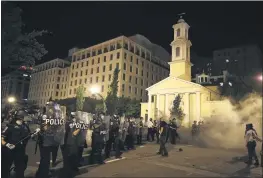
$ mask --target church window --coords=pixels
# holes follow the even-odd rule
[[[180,47],[176,47],[176,57],[180,56]]]
[[[177,29],[177,37],[181,36],[180,35],[180,29]]]

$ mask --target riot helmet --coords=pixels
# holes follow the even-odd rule
[[[14,121],[17,123],[15,124],[22,125],[24,118],[27,114],[24,110],[17,110],[19,111],[15,111],[14,116]]]

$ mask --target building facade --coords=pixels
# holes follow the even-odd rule
[[[33,101],[37,104],[41,106],[45,105],[46,103],[50,98],[59,100],[67,98],[69,75],[69,70],[70,62],[66,60],[60,59],[55,59],[48,62],[35,66],[34,69],[33,73],[31,75],[31,79],[29,89],[28,100]]]
[[[256,45],[242,45],[244,46],[239,46],[231,48],[220,49],[213,52],[213,67],[213,75],[219,75],[221,74],[223,70],[225,70],[229,71],[229,73],[236,75],[242,76],[247,75],[260,71],[262,71],[262,62],[263,58],[262,53],[258,46]]]
[[[141,103],[141,117],[144,117],[146,121],[149,118],[157,119],[161,118],[167,120],[171,119],[170,109],[172,109],[175,97],[179,95],[182,99],[181,106],[185,115],[184,116],[182,125],[183,125],[189,128],[194,120],[199,121],[204,117],[208,117],[211,113],[211,101],[215,101],[220,99],[220,94],[218,90],[217,86],[204,86],[198,83],[191,82],[191,70],[192,64],[190,60],[190,52],[191,42],[188,38],[189,26],[182,18],[173,26],[174,32],[174,39],[171,44],[172,52],[172,58],[170,63],[169,61],[170,69],[170,76],[146,89],[148,92],[148,98],[149,98],[147,103]]]
[[[106,97],[108,90],[113,78],[113,74],[115,67],[120,70],[118,77],[118,96],[130,97],[130,98],[142,101],[147,100],[147,94],[145,91],[146,88],[163,79],[169,75],[169,67],[167,63],[169,59],[170,54],[157,45],[153,44],[147,39],[139,34],[131,37],[121,36],[113,39],[88,48],[80,50],[74,53],[73,54],[72,61],[70,69],[70,73],[68,95],[69,98],[75,97],[77,88],[81,85],[84,85],[85,89],[85,95],[90,96],[92,95],[90,91],[91,88],[96,87],[100,89],[100,94],[104,97]]]
[[[130,98],[142,101],[146,101],[148,98],[145,89],[157,82],[165,78],[169,75],[169,66],[167,62],[170,58],[169,53],[159,46],[150,42],[148,39],[141,35],[134,35],[136,36],[129,37],[121,36],[88,48],[82,49],[72,48],[69,52],[67,60],[57,59],[35,66],[35,72],[33,72],[30,84],[29,99],[35,101],[40,105],[44,105],[50,98],[57,100],[76,97],[77,88],[82,85],[85,87],[85,97],[92,96],[90,89],[94,87],[99,88],[100,94],[105,98],[113,78],[113,73],[116,67],[120,70],[118,77],[118,96],[130,97]],[[68,59],[71,59],[70,63]]]
[[[1,100],[2,108],[4,107],[7,102],[8,97],[15,97],[17,101],[21,100],[25,100],[28,99],[29,86],[30,80],[30,74],[26,72],[18,70],[16,70],[2,77],[1,78]]]

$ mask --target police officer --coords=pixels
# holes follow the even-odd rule
[[[134,138],[135,128],[134,130],[135,126],[134,123],[130,118],[129,120],[128,132],[127,139],[127,148],[128,150],[133,149],[135,149],[134,144]]]
[[[248,161],[246,162],[249,166],[250,164],[251,166],[253,157],[255,160],[255,164],[253,165],[258,166],[259,166],[259,162],[258,158],[256,154],[256,141],[261,141],[262,143],[262,140],[258,137],[257,132],[253,129],[253,125],[251,124],[247,124],[246,127],[245,136],[246,144],[248,152]]]
[[[159,124],[155,119],[154,121],[154,127],[157,140],[157,142],[155,143],[159,144],[159,138],[160,132],[159,134],[160,127],[159,126],[160,122]]]
[[[26,114],[24,110],[18,110],[12,120],[12,121],[3,131],[1,136],[2,138],[1,142],[2,146],[2,177],[7,178],[9,177],[9,173],[11,165],[14,163],[15,167],[16,175],[17,178],[24,178],[24,172],[27,166],[27,156],[25,152],[26,147],[28,140],[30,137],[30,131],[28,127],[23,123],[23,119]]]
[[[164,156],[168,156],[168,152],[165,146],[166,143],[168,138],[169,126],[164,120],[161,120],[160,123],[160,148],[158,152],[156,153],[161,155]]]
[[[92,150],[91,154],[92,160],[93,162],[94,160],[100,164],[104,164],[104,163],[102,155],[102,151],[104,146],[104,142],[106,133],[106,128],[105,123],[103,123],[104,118],[104,114],[101,114],[100,117],[97,117],[94,124],[92,126],[92,131],[93,129],[92,136]]]
[[[138,129],[137,136],[137,144],[140,145],[142,144],[142,139],[143,125],[143,118],[141,117],[139,122],[137,126],[137,131]]]
[[[77,121],[73,112],[71,115],[71,116],[66,124],[66,129],[65,138],[63,158],[64,164],[63,166],[61,178],[71,178],[79,174],[78,164],[79,164],[78,150],[80,145],[79,141],[81,137],[81,131],[78,127],[77,129],[76,126]]]
[[[64,140],[64,133],[58,133],[59,128],[62,127],[64,128],[64,124],[63,126],[57,125],[52,125],[49,123],[45,123],[46,119],[54,119],[56,114],[55,115],[57,105],[55,102],[51,101],[47,103],[46,108],[46,114],[42,116],[41,133],[41,142],[42,142],[40,146],[40,162],[39,167],[36,174],[36,178],[45,178],[49,177],[50,157],[50,155],[54,149],[54,147],[58,147]]]

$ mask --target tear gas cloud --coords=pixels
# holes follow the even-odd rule
[[[232,104],[230,99],[226,98],[221,102],[225,104],[222,104],[213,111],[211,118],[205,118],[204,121],[205,124],[202,127],[202,131],[196,143],[204,146],[211,147],[219,147],[229,149],[237,149],[244,148],[245,146],[244,136],[245,132],[245,127],[247,123],[252,123],[257,132],[259,137],[262,138],[262,97],[259,95],[253,93],[246,96],[237,104]]]

